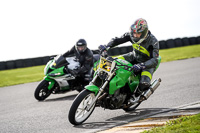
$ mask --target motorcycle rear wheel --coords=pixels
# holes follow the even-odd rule
[[[87,120],[92,113],[95,107],[95,103],[88,112],[86,109],[86,107],[89,107],[92,102],[93,102],[95,98],[95,94],[94,93],[90,91],[85,89],[86,90],[84,90],[78,95],[77,96],[73,102],[73,103],[69,111],[68,118],[70,123],[74,125],[79,125],[83,123],[83,122]]]
[[[37,87],[34,94],[35,97],[38,101],[42,101],[46,99],[51,93],[52,92],[48,89],[49,83],[49,82],[45,80],[42,80],[38,86]]]
[[[127,108],[123,108],[124,111],[127,112],[133,111],[142,103],[140,102],[138,103],[136,103]]]

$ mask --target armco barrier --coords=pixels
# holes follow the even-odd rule
[[[20,68],[29,67],[33,66],[44,65],[49,61],[50,57],[54,57],[56,55],[51,55],[53,56],[47,56],[34,58],[24,59],[13,60],[0,62],[0,70],[4,70],[11,69]],[[160,49],[167,49],[177,47],[179,47],[191,45],[200,44],[200,36],[196,36],[198,37],[192,37],[188,38],[188,37],[163,40],[159,41],[159,45]],[[108,54],[113,56],[114,55],[119,55],[127,53],[132,51],[133,49],[131,45],[129,46],[119,47],[113,48],[108,51]],[[98,54],[98,50],[93,50],[94,55],[95,54]]]

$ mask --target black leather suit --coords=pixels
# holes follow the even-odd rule
[[[72,56],[76,56],[76,57],[80,63],[81,67],[77,70],[74,71],[78,71],[75,73],[77,73],[81,76],[84,76],[85,74],[89,74],[93,66],[93,54],[91,50],[87,48],[84,52],[80,53],[76,50],[75,46],[71,48],[71,49],[62,55],[65,57]]]
[[[140,63],[144,63],[146,68],[141,72],[141,78],[139,86],[139,90],[143,91],[147,89],[150,85],[150,84],[152,77],[153,74],[158,63],[159,51],[159,43],[157,39],[153,36],[149,30],[147,38],[140,44],[134,43],[129,33],[125,33],[122,37],[118,38],[115,38],[110,41],[107,46],[111,47],[111,48],[123,43],[127,42],[131,42],[133,47],[133,51],[129,53],[122,55],[125,59],[133,64]]]

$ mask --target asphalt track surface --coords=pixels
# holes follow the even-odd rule
[[[155,92],[148,100],[143,102],[137,109],[138,110],[128,113],[127,113],[122,110],[104,110],[103,108],[97,107],[87,121],[81,125],[77,126],[71,125],[68,120],[68,112],[73,100],[78,93],[79,92],[74,91],[64,94],[52,95],[43,102],[39,102],[34,99],[34,92],[39,82],[30,83],[6,87],[0,87],[0,133],[81,133],[86,133],[95,132],[113,127],[120,125],[143,118],[148,115],[157,112],[164,110],[172,109],[179,106],[195,102],[200,100],[200,58],[194,58],[190,59],[169,62],[165,63],[161,63],[159,68],[154,75],[152,79],[161,78],[162,80],[161,84]]]

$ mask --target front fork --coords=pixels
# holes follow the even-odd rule
[[[46,76],[45,75],[44,80],[45,80],[51,83],[49,84],[48,89],[49,90],[51,90],[53,87],[55,83],[55,80],[53,79],[51,79]]]
[[[85,109],[88,111],[89,111],[96,102],[100,95],[103,93],[106,86],[110,81],[110,80],[114,74],[113,72],[108,78],[107,80],[106,78],[106,81],[103,85],[99,90],[94,100],[90,105],[90,106]],[[97,79],[98,75],[97,73],[96,75],[91,82],[92,83]]]

